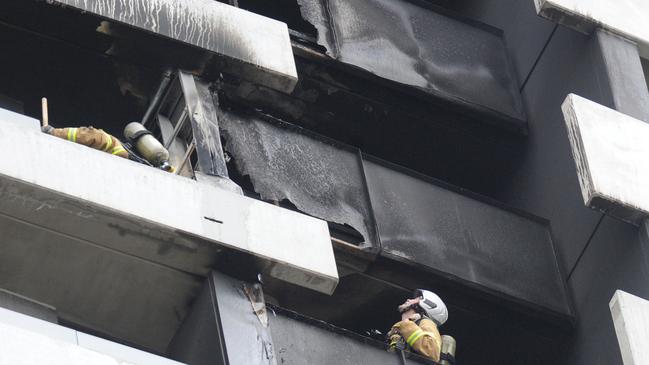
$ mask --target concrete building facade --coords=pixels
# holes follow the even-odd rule
[[[395,308],[420,287],[438,292],[449,308],[449,320],[439,330],[457,340],[456,364],[643,364],[649,361],[649,212],[647,144],[649,115],[649,9],[644,1],[508,0],[182,0],[5,0],[0,5],[0,148],[6,158],[0,160],[0,363],[125,364],[371,364],[434,363],[415,354],[386,352],[385,334],[400,317]],[[49,124],[58,128],[92,125],[120,138],[128,122],[139,121],[168,149],[174,174],[144,162],[124,159],[43,133],[42,97],[48,98]]]

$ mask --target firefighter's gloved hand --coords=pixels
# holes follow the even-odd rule
[[[401,335],[399,334],[394,334],[389,337],[388,352],[393,352],[397,350],[404,350],[405,348],[405,341]]]
[[[52,126],[48,125],[41,127],[42,132],[49,134],[52,134],[52,132],[54,129]]]
[[[405,349],[405,341],[399,332],[397,328],[393,327],[387,334],[388,342],[388,350],[389,352],[393,352],[397,350],[401,350]]]

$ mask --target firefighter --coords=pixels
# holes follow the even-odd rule
[[[65,128],[54,128],[48,125],[47,125],[42,128],[45,133],[99,150],[124,158],[129,158],[129,154],[122,144],[120,140],[100,129],[97,129],[93,127]]]
[[[443,301],[435,293],[425,290],[420,289],[415,291],[415,297],[411,299],[406,300],[398,309],[402,317],[400,321],[393,325],[388,334],[391,349],[409,347],[419,354],[428,358],[436,362],[440,361],[442,342],[442,338],[439,332],[438,327],[445,323],[448,318],[448,311]]]

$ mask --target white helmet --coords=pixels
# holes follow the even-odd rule
[[[415,292],[416,297],[420,297],[421,299],[418,304],[424,312],[426,316],[435,322],[439,326],[443,325],[447,321],[448,317],[448,311],[446,306],[440,297],[432,292],[427,290],[417,289]]]

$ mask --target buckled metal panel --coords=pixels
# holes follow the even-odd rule
[[[249,176],[256,191],[265,200],[281,201],[286,200],[295,205],[299,210],[322,219],[343,225],[347,225],[358,231],[364,238],[364,247],[377,247],[378,243],[367,190],[364,180],[359,150],[346,148],[311,137],[290,125],[279,126],[263,121],[260,117],[221,109],[219,113],[219,123],[226,141],[225,148],[232,156],[241,175]]]
[[[365,169],[382,247],[382,254],[464,282],[503,295],[566,315],[570,315],[570,307],[562,276],[559,269],[550,232],[546,224],[510,211],[458,193],[421,178],[394,170],[373,162],[365,161]]]
[[[506,121],[510,127],[525,129],[524,113],[515,75],[506,49],[506,45],[501,32],[485,25],[463,21],[402,0],[374,0],[362,1],[326,0],[323,7],[316,7],[312,0],[300,0],[303,5],[303,16],[318,27],[319,43],[327,47],[329,54],[342,62],[359,67],[382,78],[418,88],[447,102]]]

